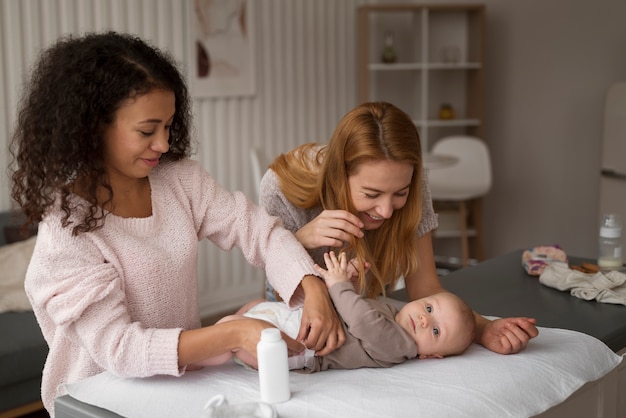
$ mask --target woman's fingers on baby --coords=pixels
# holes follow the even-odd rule
[[[331,332],[325,335],[321,335],[319,342],[320,342],[319,347],[315,348],[315,356],[325,356],[331,353],[341,346],[345,341],[345,336],[343,328],[339,328],[336,332]]]
[[[319,329],[315,328],[311,328],[305,340],[303,341],[306,348],[316,351],[324,347],[325,340],[322,336]]]
[[[331,334],[326,340],[326,341],[325,345],[321,348],[322,349],[316,350],[316,355],[319,356],[325,356],[329,354],[334,351],[337,347],[337,339],[336,335]]]
[[[296,355],[302,353],[305,349],[306,348],[304,344],[290,337],[286,334],[283,332],[281,332],[282,336],[286,343],[288,351],[288,355],[291,356]]]

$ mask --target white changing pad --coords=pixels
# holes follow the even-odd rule
[[[578,332],[540,327],[540,333],[522,353],[508,356],[495,354],[476,344],[461,356],[442,359],[414,360],[386,369],[331,370],[312,374],[290,373],[292,397],[289,401],[275,405],[280,417],[417,417],[526,417],[538,414],[563,401],[586,382],[597,380],[618,365],[622,359],[599,340]],[[217,394],[225,395],[230,404],[259,401],[258,374],[233,363],[186,373],[183,377],[160,376],[140,379],[118,378],[106,372],[67,386],[70,395],[78,400],[107,409],[128,418],[183,417],[201,417],[203,407],[207,400]]]

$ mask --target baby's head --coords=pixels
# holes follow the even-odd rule
[[[475,328],[475,320],[471,308],[457,296],[448,292],[442,292],[407,303],[397,314],[395,320],[414,340],[416,344],[419,358],[439,358],[463,353],[471,344],[474,338]]]

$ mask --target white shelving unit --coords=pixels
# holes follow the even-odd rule
[[[484,107],[483,102],[484,80],[484,45],[485,7],[481,4],[435,5],[417,4],[373,4],[361,6],[358,11],[358,60],[359,98],[361,102],[377,100],[390,101],[410,114],[419,130],[423,150],[429,150],[438,138],[449,135],[463,133],[484,138]],[[397,61],[393,63],[382,63],[385,35],[392,32]],[[453,119],[439,119],[439,110],[442,104],[450,104],[456,113]]]

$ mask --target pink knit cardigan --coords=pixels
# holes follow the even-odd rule
[[[197,272],[198,241],[206,238],[225,251],[238,246],[248,262],[265,270],[270,282],[292,306],[302,305],[303,297],[299,283],[305,274],[315,274],[312,260],[292,234],[281,226],[280,221],[254,205],[240,192],[231,193],[225,190],[194,160],[159,164],[149,176],[152,196],[152,216],[145,218],[122,218],[109,214],[102,229],[73,236],[70,228],[61,227],[62,212],[53,209],[40,224],[36,246],[27,274],[25,287],[50,350],[43,374],[42,396],[45,407],[53,414],[54,398],[66,393],[63,384],[77,381],[106,370],[123,377],[142,377],[161,374],[179,375],[185,372],[178,367],[177,348],[180,330],[200,327]],[[74,197],[75,204],[85,204],[80,198]]]

